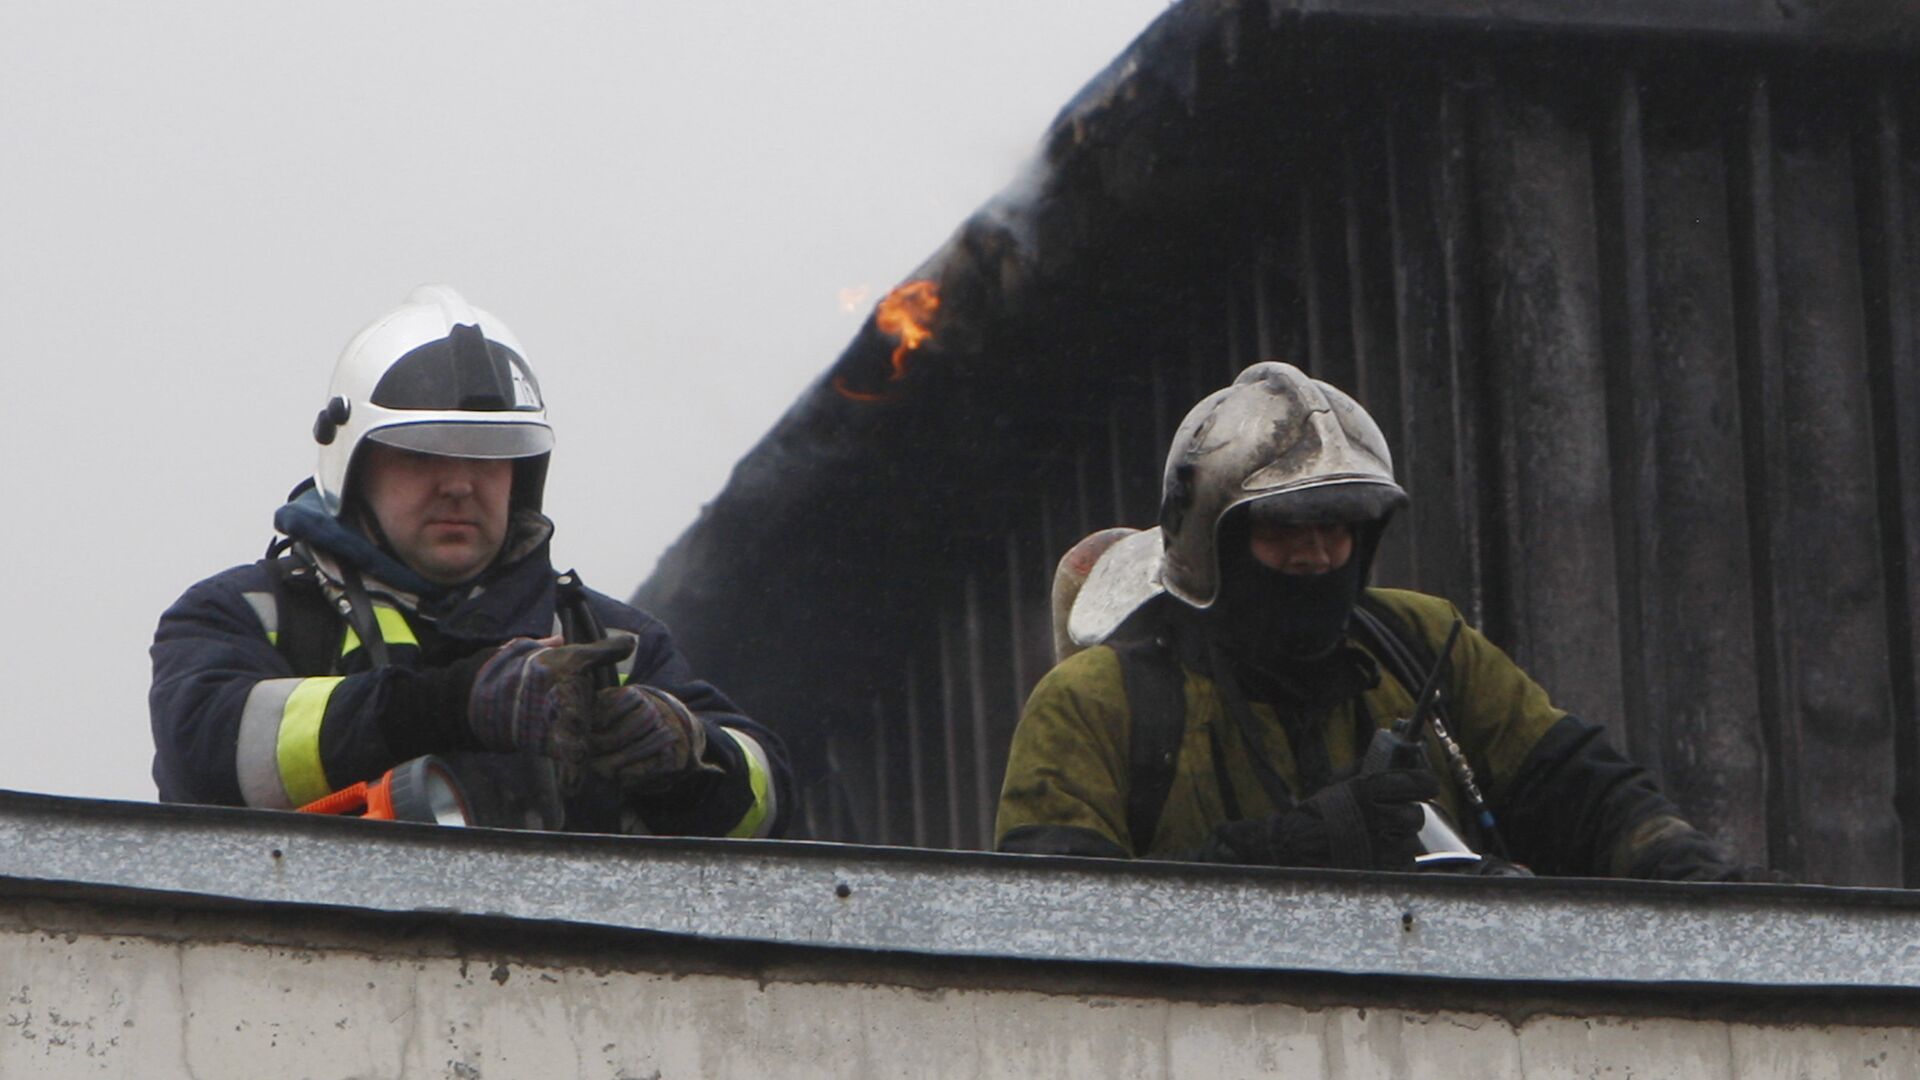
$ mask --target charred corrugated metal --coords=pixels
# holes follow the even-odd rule
[[[1008,739],[1025,692],[1048,665],[1047,579],[1065,547],[1097,527],[1153,523],[1161,458],[1172,426],[1192,402],[1253,359],[1281,356],[1356,392],[1385,428],[1414,503],[1379,556],[1376,580],[1449,595],[1571,709],[1605,723],[1696,819],[1752,859],[1815,882],[1920,885],[1920,696],[1913,629],[1920,612],[1920,368],[1915,357],[1920,179],[1913,63],[1920,50],[1920,10],[1906,4],[1520,3],[1366,0],[1186,3],[1171,10],[1059,115],[1027,177],[972,218],[912,277],[937,281],[943,298],[933,337],[901,379],[887,378],[893,340],[870,325],[753,452],[640,592],[706,672],[789,735],[806,780],[807,829],[820,838],[983,847]],[[857,402],[832,390],[832,376],[882,398]]]

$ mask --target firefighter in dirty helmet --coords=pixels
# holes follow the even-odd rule
[[[1385,440],[1367,413],[1346,394],[1283,363],[1265,362],[1196,405],[1177,432],[1168,458],[1159,527],[1121,539],[1102,555],[1072,606],[1071,639],[1086,648],[1065,657],[1033,692],[1015,733],[998,813],[997,844],[1004,851],[1347,868],[1410,869],[1433,851],[1430,819],[1443,812],[1473,852],[1499,852],[1542,873],[1726,880],[1748,874],[1682,818],[1644,772],[1610,747],[1597,727],[1564,711],[1499,649],[1471,627],[1441,656],[1458,612],[1437,596],[1366,586],[1368,570],[1384,530],[1408,497],[1395,481]],[[1386,729],[1415,709],[1414,694],[1433,672],[1442,724],[1397,756],[1377,756]]]
[[[156,749],[153,772],[162,800],[294,809],[426,754],[449,765],[480,824],[609,832],[768,836],[783,833],[792,784],[780,741],[691,671],[660,622],[553,569],[548,554],[553,525],[540,508],[553,436],[539,387],[521,346],[499,321],[443,286],[425,286],[349,342],[314,426],[319,465],[273,517],[280,537],[263,558],[194,584],[160,619],[152,650],[151,720]]]

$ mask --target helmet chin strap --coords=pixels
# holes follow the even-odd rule
[[[430,592],[422,594],[423,598],[442,594],[458,586],[447,586],[431,580],[407,563],[396,550],[382,528],[376,515],[368,504],[356,494],[350,494],[342,513],[343,523],[357,529],[373,543],[379,554],[419,576],[420,580],[428,585]],[[379,576],[377,566],[374,573]],[[349,600],[353,598],[349,589]]]
[[[368,537],[381,552],[397,561],[401,561],[369,505],[356,492],[349,496],[342,515],[348,522]]]

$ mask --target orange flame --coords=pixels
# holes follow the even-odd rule
[[[933,281],[919,280],[902,284],[890,292],[877,306],[875,318],[877,329],[898,338],[899,342],[891,356],[892,372],[888,381],[896,381],[904,376],[907,354],[919,348],[932,337],[931,322],[940,305],[937,286]]]
[[[877,305],[874,318],[876,327],[899,342],[891,354],[888,382],[898,381],[905,376],[908,355],[933,338],[931,325],[941,303],[936,282],[916,279],[896,287]],[[833,381],[834,389],[843,396],[855,401],[879,401],[885,394],[854,390],[839,375]]]

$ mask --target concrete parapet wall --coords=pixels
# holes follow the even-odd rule
[[[1157,1077],[1525,1078],[1612,1076],[1801,1078],[1920,1075],[1920,1034],[1908,1028],[1639,1017],[1537,1015],[1517,1021],[1483,1012],[1256,1002],[1201,1002],[974,987],[946,988],[655,971],[597,970],[578,964],[375,953],[341,944],[309,947],[189,938],[174,940],[100,932],[50,933],[16,926],[0,934],[0,986],[6,996],[0,1039],[0,1076],[173,1078],[346,1077],[1029,1077],[1042,1076]]]
[[[0,793],[0,1077],[286,1077],[1200,1077],[1791,1078],[1920,1076],[1920,896],[1893,890],[1456,877],[1149,864],[793,843],[531,834]]]

